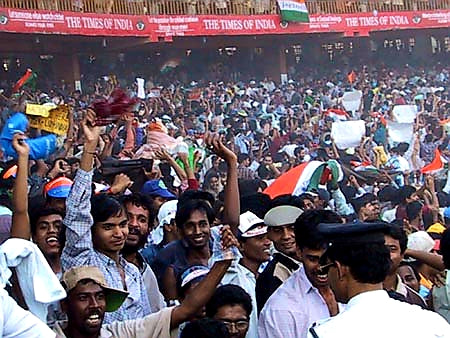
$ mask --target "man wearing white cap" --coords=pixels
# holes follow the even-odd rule
[[[233,284],[241,287],[251,296],[253,309],[250,316],[249,327],[246,337],[251,338],[258,337],[257,328],[258,323],[257,314],[256,294],[255,291],[259,266],[270,259],[270,250],[271,242],[267,235],[267,226],[264,225],[264,221],[251,212],[248,211],[240,215],[240,224],[238,228],[238,241],[240,242],[242,257],[239,262],[233,262],[222,280],[222,284]]]
[[[176,212],[177,210],[178,200],[172,200],[166,202],[162,204],[158,212],[157,221],[156,226],[151,233],[152,244],[146,247],[142,252],[143,257],[144,257],[148,264],[152,264],[155,258],[162,248],[168,244],[174,241],[179,239],[179,235],[176,228],[175,219]]]
[[[298,269],[300,265],[300,259],[297,254],[294,229],[294,224],[297,218],[302,214],[302,210],[297,207],[289,205],[280,205],[269,210],[264,217],[264,222],[268,229],[268,237],[273,241],[276,252],[273,254],[273,258],[264,270],[259,276],[256,283],[256,296],[258,307],[258,313],[260,312],[267,300],[273,293],[284,281],[290,277],[292,273]]]

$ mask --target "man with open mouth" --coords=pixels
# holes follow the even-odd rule
[[[137,320],[120,321],[110,324],[103,325],[105,313],[116,311],[128,297],[128,292],[115,288],[109,287],[102,272],[97,267],[89,266],[75,267],[68,270],[63,274],[62,283],[68,294],[67,298],[61,301],[62,309],[66,312],[68,320],[56,323],[54,330],[58,337],[73,338],[137,337],[142,336],[156,338],[167,338],[177,335],[179,325],[189,319],[202,308],[211,297],[230,264],[231,260],[217,261],[206,276],[191,293],[185,299],[181,305],[174,307],[166,308]],[[222,232],[222,243],[226,248],[236,243],[229,229]]]
[[[291,275],[269,298],[261,312],[259,319],[258,333],[260,338],[279,337],[305,338],[308,332],[308,328],[317,320],[328,318],[335,315],[339,312],[339,306],[329,285],[326,267],[321,267],[320,260],[327,247],[327,243],[324,237],[317,233],[317,227],[319,223],[337,223],[341,221],[340,217],[332,211],[324,210],[307,210],[295,222],[295,236],[298,254],[303,263],[298,270]]]

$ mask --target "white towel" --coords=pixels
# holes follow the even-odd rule
[[[20,286],[26,303],[30,312],[46,323],[48,304],[57,301],[66,297],[66,293],[42,253],[36,245],[30,241],[16,238],[11,238],[0,246],[0,283],[3,288],[5,286],[12,274],[9,267],[15,267]]]

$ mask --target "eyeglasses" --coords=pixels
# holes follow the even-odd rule
[[[221,321],[225,324],[230,332],[234,330],[242,331],[247,329],[249,325],[249,321],[247,320],[232,321],[224,320],[222,319]]]
[[[318,270],[319,270],[325,273],[328,273],[329,268],[336,265],[336,263],[334,262],[332,262],[321,266],[319,266]]]

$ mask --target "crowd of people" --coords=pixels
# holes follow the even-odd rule
[[[449,95],[450,69],[448,65],[390,67],[380,64],[342,70],[310,72],[278,84],[269,78],[238,82],[200,80],[187,83],[174,81],[147,79],[145,87],[134,83],[125,85],[112,76],[93,83],[90,91],[72,91],[62,88],[4,90],[1,100],[0,245],[0,333],[7,337],[275,337],[450,337],[450,230],[446,230],[450,222],[450,104]],[[53,135],[49,130],[30,128],[25,112],[30,104],[66,106],[68,125],[65,135]],[[343,121],[364,121],[365,133],[357,146],[341,148],[332,127]],[[397,105],[415,107],[411,139],[405,142],[392,139],[398,116],[392,112]],[[346,92],[361,92],[359,109],[346,111],[342,101]]]

